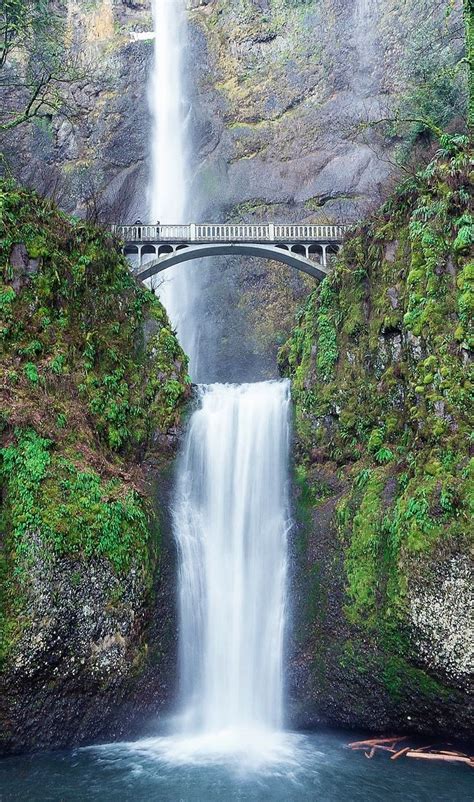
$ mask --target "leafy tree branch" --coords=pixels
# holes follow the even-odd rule
[[[74,119],[81,111],[73,96],[73,87],[87,77],[87,71],[79,58],[70,53],[66,42],[64,18],[54,10],[48,0],[4,0],[0,13],[0,87],[4,100],[0,113],[0,132],[7,132],[34,119],[57,116]]]

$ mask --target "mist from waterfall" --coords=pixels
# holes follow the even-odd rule
[[[151,179],[149,189],[149,206],[151,222],[172,223],[186,223],[189,167],[188,105],[185,97],[183,55],[186,51],[187,31],[184,0],[153,0],[152,5],[154,29],[154,54],[153,69],[149,90],[149,104],[153,122],[151,150]],[[159,295],[178,334],[181,344],[193,363],[194,358],[195,326],[189,321],[192,302],[192,287],[185,265],[166,272],[159,289]]]

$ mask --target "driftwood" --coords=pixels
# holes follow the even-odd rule
[[[440,760],[450,762],[458,762],[467,764],[474,767],[474,760],[469,757],[460,755],[452,754],[429,753],[427,752],[414,751],[409,750],[405,755],[409,758],[413,758],[431,760]]]
[[[396,752],[391,756],[390,760],[395,760],[404,755],[409,751],[410,751],[410,747],[406,747]]]
[[[406,736],[402,737],[398,736],[396,737],[371,739],[362,741],[353,742],[348,744],[348,747],[353,749],[356,748],[362,748],[367,747],[378,746],[386,744],[392,744],[406,740]]]
[[[371,748],[392,753],[396,752],[398,750],[395,748],[379,744],[375,744],[370,748],[370,745],[364,746],[359,746],[351,747],[353,751],[366,751]]]
[[[401,757],[430,760],[438,760],[453,763],[462,763],[474,767],[474,758],[460,751],[436,749],[434,744],[427,745],[419,747],[409,746],[405,746],[400,749],[399,744],[407,740],[408,736],[394,736],[389,738],[376,738],[348,743],[348,747],[355,751],[364,751],[364,754],[367,759],[372,759],[378,750],[390,753],[390,759],[395,760]]]
[[[374,748],[383,751],[387,751],[391,753],[393,753],[397,751],[394,744],[394,747],[391,747],[377,744]]]
[[[431,745],[419,747],[415,749],[411,750],[414,751],[419,752],[423,752],[434,748],[435,744],[431,744]]]

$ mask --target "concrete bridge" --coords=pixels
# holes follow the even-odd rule
[[[125,255],[137,257],[137,267],[133,270],[139,280],[145,280],[179,263],[200,258],[227,255],[241,255],[265,258],[282,262],[319,280],[329,273],[331,259],[340,249],[343,237],[349,227],[344,225],[274,224],[214,224],[158,225],[136,223],[132,225],[114,225],[111,230],[124,242],[123,251]]]

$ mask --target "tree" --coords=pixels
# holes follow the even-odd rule
[[[73,91],[78,82],[85,77],[86,71],[67,46],[64,20],[48,0],[3,0],[0,16],[0,88],[3,100],[0,110],[0,131],[8,131],[34,119],[50,118],[57,115],[73,119],[80,112],[79,105],[74,99]]]

